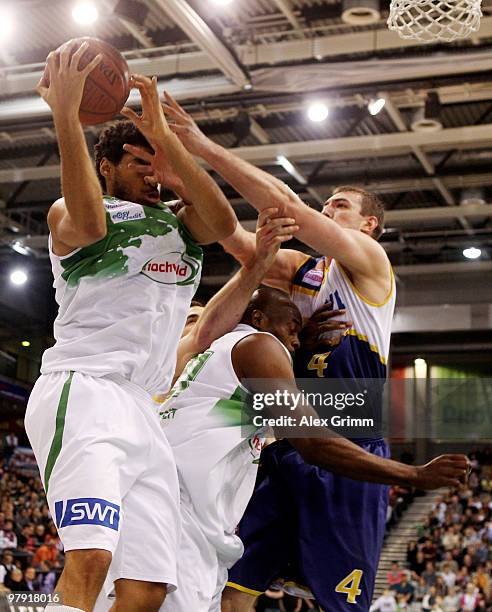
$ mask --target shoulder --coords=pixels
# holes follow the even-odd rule
[[[280,341],[271,334],[265,333],[257,332],[243,338],[237,342],[232,351],[231,356],[234,368],[240,379],[242,376],[246,378],[258,378],[275,376],[279,376],[286,368],[290,371],[292,368],[291,363],[285,348]]]

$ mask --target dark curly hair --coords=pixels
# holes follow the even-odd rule
[[[103,129],[100,134],[98,142],[94,145],[96,172],[103,189],[106,189],[105,179],[100,170],[100,166],[101,162],[104,157],[114,164],[118,164],[121,160],[125,152],[123,148],[123,144],[129,144],[137,146],[142,146],[151,149],[151,146],[145,137],[135,126],[131,121],[118,121]]]

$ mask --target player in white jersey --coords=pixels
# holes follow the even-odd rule
[[[233,331],[214,341],[207,350],[190,360],[160,410],[164,429],[176,459],[181,494],[182,536],[178,570],[179,589],[167,597],[162,612],[219,612],[221,593],[227,581],[227,571],[243,554],[243,545],[235,530],[245,510],[253,491],[265,430],[261,423],[249,422],[246,407],[246,396],[255,389],[250,379],[263,378],[261,390],[277,390],[279,381],[289,384],[288,389],[297,393],[290,355],[299,345],[298,334],[302,326],[302,318],[299,311],[284,293],[276,289],[264,287],[255,292],[240,322]],[[306,461],[324,468],[330,468],[349,477],[377,482],[418,485],[424,488],[437,488],[460,477],[467,462],[465,457],[442,457],[422,468],[415,468],[371,455],[342,437],[320,438],[326,432],[318,427],[312,430],[313,437],[291,440]],[[229,291],[235,292],[234,288],[226,286],[221,290],[219,299],[208,304],[200,315],[201,321],[214,319]],[[295,412],[298,423],[303,414],[315,414],[307,405],[303,411]],[[281,412],[275,407],[263,415],[276,417]],[[209,326],[209,333],[214,333],[214,323]]]
[[[65,603],[57,611],[91,611],[108,571],[115,582],[117,599],[113,610],[128,612],[148,612],[159,609],[167,591],[176,586],[176,556],[179,532],[179,491],[174,460],[152,404],[152,395],[170,383],[175,368],[176,350],[191,299],[200,278],[202,252],[198,244],[222,239],[234,230],[237,218],[216,185],[197,165],[170,130],[160,108],[155,81],[135,75],[133,80],[142,97],[143,117],[125,111],[139,129],[120,122],[103,133],[100,143],[97,175],[91,161],[78,115],[85,79],[101,59],[100,55],[84,70],[78,71],[79,60],[86,49],[84,44],[70,57],[71,48],[49,54],[50,87],[38,86],[39,93],[51,107],[60,150],[63,199],[56,202],[49,210],[50,248],[59,312],[55,325],[56,344],[43,356],[42,373],[32,392],[26,413],[26,429],[39,465],[50,508],[66,552],[65,567],[57,588]],[[157,182],[184,183],[188,204],[176,216],[160,199]],[[130,136],[130,143],[143,145],[152,156],[164,159],[168,176],[155,175],[153,165],[144,166],[122,147]]]

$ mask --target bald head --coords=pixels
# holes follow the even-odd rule
[[[267,287],[260,287],[253,295],[243,316],[241,322],[252,326],[260,331],[268,332],[274,335],[287,347],[291,353],[299,346],[298,334],[302,328],[302,317],[299,310],[286,293],[278,289]]]

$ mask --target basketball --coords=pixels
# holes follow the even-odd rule
[[[58,50],[63,49],[76,41],[71,52],[71,57],[85,41],[89,45],[82,57],[79,64],[79,69],[82,69],[90,63],[94,57],[100,53],[103,55],[103,59],[89,75],[86,81],[79,113],[80,120],[83,125],[94,125],[103,123],[110,120],[121,111],[128,97],[130,91],[129,78],[129,70],[127,62],[118,50],[108,43],[98,39],[89,37],[81,37],[65,42]],[[46,66],[43,77],[45,85],[49,86],[50,79],[48,66]]]

